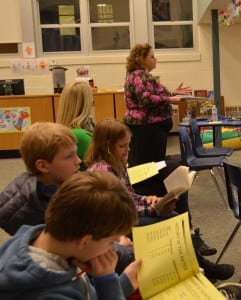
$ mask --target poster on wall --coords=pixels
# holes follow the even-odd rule
[[[10,64],[11,70],[14,75],[27,74],[31,75],[40,74],[45,74],[49,73],[49,69],[50,63],[51,63],[55,60],[53,59],[42,59],[44,58],[38,59],[34,58],[32,59],[16,59],[10,60]]]
[[[35,44],[32,42],[24,42],[23,44],[22,42],[22,46],[23,58],[35,58],[36,54],[35,56]]]
[[[0,133],[18,132],[22,132],[27,130],[29,128],[31,124],[31,120],[30,107],[3,107],[5,108],[0,108]]]

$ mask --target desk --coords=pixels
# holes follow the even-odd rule
[[[222,140],[220,135],[221,144],[218,143],[219,133],[217,129],[223,127],[241,127],[241,120],[230,120],[224,119],[226,120],[215,121],[217,122],[198,120],[197,122],[199,127],[212,127],[213,133],[213,144],[214,146],[222,146]],[[188,122],[183,122],[179,123],[179,126],[184,126],[188,127],[189,126],[189,122],[187,121]]]

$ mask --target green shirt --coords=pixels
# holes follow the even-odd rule
[[[73,128],[75,129],[71,129],[77,140],[77,153],[80,159],[83,160],[87,151],[87,150],[92,138],[92,133],[86,130],[79,128]],[[80,170],[83,171],[87,169],[83,162],[80,165]]]

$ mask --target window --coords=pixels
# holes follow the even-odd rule
[[[103,1],[99,0],[89,0],[90,21],[92,42],[92,50],[117,50],[130,49],[130,21],[129,4],[129,0],[107,0]]]
[[[152,0],[152,10],[153,40],[156,49],[175,48],[194,48],[193,22],[193,5],[192,0]]]
[[[35,4],[35,18],[37,33],[36,41],[39,55],[43,53],[63,53],[75,51],[84,55],[90,55],[96,53],[116,52],[127,51],[136,43],[140,43],[149,42],[154,48],[159,50],[172,49],[193,49],[196,47],[195,38],[195,27],[194,16],[196,0],[85,0],[32,0]]]
[[[81,1],[79,0],[37,0],[38,8],[40,35],[40,43],[43,52],[55,52],[78,51],[83,50],[82,42],[84,39],[84,50],[88,49],[93,51],[100,50],[117,50],[130,49],[130,23],[129,0],[88,0]]]
[[[80,51],[81,49],[80,17],[80,11],[79,0],[38,0],[39,8],[39,16],[42,46],[44,52],[74,51]]]

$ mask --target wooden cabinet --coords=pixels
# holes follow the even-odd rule
[[[118,120],[122,121],[125,113],[126,108],[125,103],[124,96],[123,92],[118,92],[120,93],[116,93],[114,94],[115,110],[115,118]]]
[[[10,111],[19,108],[27,108],[30,116],[30,124],[39,121],[46,121],[55,122],[57,113],[60,94],[56,94],[54,95],[44,95],[2,96],[0,98],[0,108],[1,112]],[[125,109],[124,92],[100,92],[98,93],[94,92],[93,95],[94,100],[93,113],[97,122],[105,118],[115,118],[121,121],[123,120]],[[17,129],[12,132],[5,130],[1,126],[1,115],[0,116],[0,150],[18,150],[23,132]],[[174,124],[172,131],[176,131],[178,123],[181,119],[181,112],[186,108],[181,109],[176,107],[174,110],[173,120]],[[6,121],[2,119],[3,123]]]
[[[93,115],[96,121],[97,122],[105,118],[114,118],[115,116],[115,105],[114,101],[115,97],[114,98],[114,93],[108,92],[104,93],[94,93],[93,96],[94,101],[93,110]],[[57,94],[53,96],[54,114],[54,120],[56,120],[57,111],[58,109],[59,99],[60,95]]]
[[[10,113],[19,108],[27,108],[29,114],[30,122],[31,124],[38,121],[48,121],[53,122],[53,114],[52,95],[45,95],[41,96],[0,96],[0,109],[2,113],[9,111]],[[19,149],[20,141],[23,134],[20,128],[13,132],[9,132],[2,127],[0,127],[0,150],[15,150]],[[3,117],[4,119],[4,113],[0,118],[0,122],[4,122]],[[5,118],[7,115],[5,113]]]
[[[115,114],[115,108],[114,97],[114,93],[107,92],[105,93],[95,93],[94,96],[94,103],[93,114],[96,122],[97,122],[105,118],[114,118]]]

